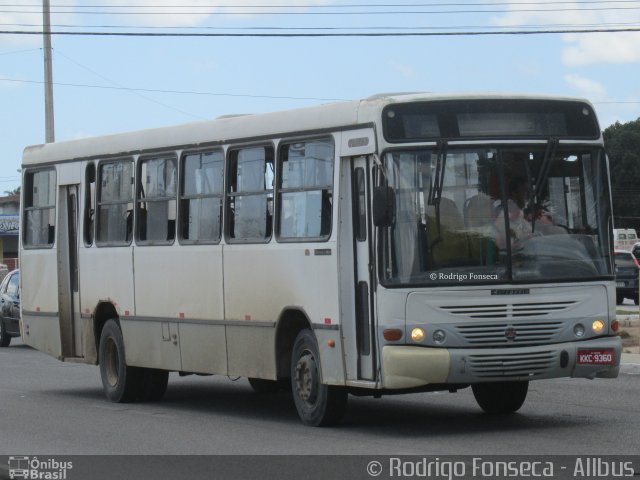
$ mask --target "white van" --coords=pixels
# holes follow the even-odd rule
[[[634,245],[634,244],[638,242],[638,238],[635,229],[613,229],[614,237],[614,250],[620,250],[631,251]]]

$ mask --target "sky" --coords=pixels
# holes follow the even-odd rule
[[[55,126],[56,141],[197,121],[230,114],[266,112],[367,97],[381,92],[505,92],[555,94],[583,97],[594,103],[603,129],[617,121],[626,122],[640,118],[640,1],[616,0],[557,1],[441,0],[154,0],[51,0],[52,32],[151,33],[155,36],[52,35]],[[43,36],[10,32],[42,32],[42,0],[0,0],[0,45],[0,194],[20,185],[19,169],[24,146],[45,142]],[[418,33],[422,36],[277,37],[237,36],[156,36],[163,34],[259,34]],[[628,29],[636,31],[612,32],[495,35],[486,33],[560,31]]]

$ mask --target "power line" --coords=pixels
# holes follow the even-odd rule
[[[54,85],[70,87],[87,88],[115,90],[157,93],[170,94],[180,94],[205,96],[258,98],[296,100],[329,101],[347,101],[350,99],[342,98],[301,97],[285,96],[261,95],[249,94],[239,94],[212,92],[172,90],[126,87],[124,86],[114,86],[82,84],[54,82]],[[36,84],[42,84],[42,81],[5,78],[0,78],[0,81],[19,83]],[[640,101],[602,101],[592,103],[597,104],[640,104]],[[61,54],[57,49],[53,51]],[[99,73],[94,73],[102,77]],[[87,66],[82,68],[86,68],[90,71]]]
[[[0,56],[7,55],[17,54],[24,53],[42,50],[39,48],[31,48],[33,49],[28,49],[18,50],[14,51],[0,52]]]
[[[137,25],[96,25],[62,24],[53,24],[52,27],[59,28],[81,28],[114,29],[132,28],[144,30],[203,30],[226,31],[252,31],[256,30],[271,31],[323,31],[346,30],[358,31],[377,30],[436,30],[459,29],[512,29],[516,28],[527,29],[572,28],[619,27],[627,27],[640,26],[640,21],[636,22],[609,22],[574,24],[541,24],[510,26],[486,25],[424,26],[346,26],[342,27],[334,26],[295,27],[273,26],[228,27],[210,26],[173,26],[169,25],[163,26]],[[40,27],[42,24],[8,23],[0,23],[4,27]]]
[[[205,96],[258,98],[273,99],[300,100],[327,101],[345,101],[348,99],[334,98],[302,97],[286,96],[261,95],[249,94],[239,94],[192,91],[170,90],[125,87],[119,86],[95,85],[70,83],[54,82],[54,85],[59,86],[78,87],[87,88],[142,92],[155,93],[182,94],[198,95]],[[5,78],[0,78],[0,81],[19,83],[38,84],[44,83],[43,81],[29,80],[24,80]]]
[[[135,95],[148,101],[172,110],[190,117],[202,120],[204,119],[204,117],[198,116],[159,101],[142,94],[134,89],[129,89],[105,76],[80,63],[63,53],[59,49],[55,49],[54,53],[61,56],[72,63],[105,80],[116,87],[125,89]]]
[[[86,5],[72,4],[64,5],[60,4],[52,5],[52,8],[83,9],[91,8],[118,9],[180,8],[219,9],[242,9],[251,8],[264,9],[303,8],[308,10],[333,8],[337,9],[348,8],[400,8],[419,7],[426,8],[443,7],[522,6],[540,6],[540,1],[525,1],[521,2],[479,2],[437,3],[354,3],[321,5],[295,4],[208,4],[158,4],[136,5],[90,4]],[[554,1],[544,2],[544,5],[575,5],[622,4],[637,3],[639,0],[585,0],[580,2],[572,1]],[[0,4],[0,7],[40,8],[42,4]]]
[[[596,28],[574,29],[532,30],[486,31],[451,31],[429,32],[372,32],[368,33],[356,32],[328,33],[230,33],[176,32],[120,32],[76,31],[52,31],[50,35],[71,36],[101,36],[124,37],[255,37],[259,38],[272,37],[286,38],[301,37],[406,37],[429,36],[484,36],[507,35],[543,35],[566,34],[618,33],[631,32],[640,32],[640,27],[627,28]],[[0,30],[0,35],[42,35],[42,31],[6,30]]]
[[[618,7],[596,7],[570,8],[500,9],[462,10],[458,9],[450,10],[397,10],[365,11],[342,11],[338,12],[314,11],[299,12],[283,11],[272,12],[256,11],[246,11],[238,12],[226,11],[206,12],[184,11],[173,12],[125,11],[52,11],[51,14],[65,14],[72,13],[78,15],[153,15],[157,16],[162,15],[187,15],[191,16],[200,15],[210,16],[214,14],[218,16],[223,15],[250,15],[254,16],[267,15],[315,16],[319,15],[326,16],[333,15],[337,16],[350,15],[418,15],[427,14],[431,15],[438,14],[472,14],[495,13],[560,13],[594,11],[619,11],[640,10],[638,6],[629,7],[625,6]],[[43,12],[35,10],[0,10],[0,13],[11,14],[37,14]]]

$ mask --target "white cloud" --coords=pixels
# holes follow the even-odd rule
[[[20,13],[0,13],[0,23],[3,25],[2,30],[27,30],[42,31],[42,11],[41,7],[37,7],[23,6],[25,7],[6,8],[6,10],[12,10]],[[0,46],[4,47],[13,46],[34,45],[42,42],[41,36],[35,35],[14,35],[4,34],[0,36]],[[28,25],[36,25],[32,28]]]
[[[633,63],[640,62],[640,32],[627,33],[607,33],[577,36],[569,40],[573,45],[563,50],[562,58],[564,63],[571,66],[586,65],[597,63]]]
[[[39,4],[39,0],[27,2],[29,5],[22,6],[17,2],[15,7],[7,7],[4,12],[0,13],[0,23],[2,26],[2,30],[13,31],[42,32],[43,26],[43,19],[42,8]],[[30,34],[4,34],[0,36],[0,45],[4,48],[15,46],[34,45],[42,45],[42,35],[38,34],[34,35]],[[52,30],[56,29],[55,24],[72,24],[77,23],[77,19],[72,12],[74,3],[68,3],[69,8],[58,6],[51,6],[51,18]]]
[[[606,88],[598,82],[581,76],[577,74],[566,74],[563,79],[574,89],[577,90],[580,94],[588,97],[593,100],[604,100],[607,96]]]
[[[535,6],[513,3],[507,7],[509,12],[493,19],[494,24],[505,27],[535,26],[541,29],[569,29],[573,27],[586,29],[623,28],[627,26],[637,26],[640,21],[640,12],[637,8],[623,5],[600,10],[595,9],[591,4],[585,5],[577,2],[559,4],[554,0],[540,0]],[[623,64],[640,62],[640,33],[635,32],[613,33],[565,34],[562,38],[567,45],[562,51],[562,59],[565,65],[573,66],[609,63]]]
[[[394,62],[390,64],[390,68],[399,73],[403,77],[407,78],[411,78],[415,77],[416,72],[414,67],[410,65]]]
[[[154,26],[196,26],[203,23],[215,14],[224,14],[222,18],[229,18],[230,15],[252,17],[251,12],[269,13],[283,11],[283,9],[271,6],[274,0],[253,0],[248,3],[242,0],[193,0],[185,1],[186,7],[180,7],[178,1],[174,0],[104,0],[102,4],[121,8],[105,9],[107,10],[127,12],[133,15],[118,15],[119,23]],[[282,0],[277,2],[277,6],[291,6],[324,5],[331,2],[324,0]],[[233,7],[235,1],[239,6]]]

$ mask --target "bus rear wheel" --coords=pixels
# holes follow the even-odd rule
[[[300,418],[303,423],[312,426],[325,426],[332,425],[340,421],[345,412],[347,400],[347,391],[341,387],[323,384],[319,353],[317,343],[314,334],[309,330],[302,330],[297,336],[293,346],[291,368],[291,385],[294,402]]]
[[[139,400],[152,402],[161,400],[166,392],[168,384],[169,371],[147,368],[141,368],[142,372],[142,381],[141,390],[139,393]]]
[[[126,366],[123,337],[120,327],[114,319],[110,319],[105,324],[101,333],[99,348],[99,360],[101,377],[104,391],[107,398],[113,402],[123,403],[136,401],[140,395],[143,378],[143,370],[139,368]]]
[[[513,413],[520,409],[526,399],[529,381],[515,381],[513,382],[481,383],[472,385],[472,390],[475,398],[478,404],[486,413],[493,414],[506,414]]]

